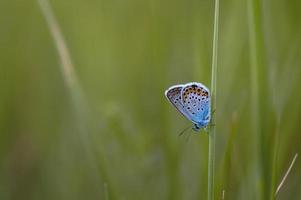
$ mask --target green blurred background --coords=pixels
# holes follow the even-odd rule
[[[63,72],[59,55],[49,27],[37,0],[0,0],[0,194],[0,200],[17,199],[27,200],[54,199],[111,199],[115,200],[164,199],[206,199],[207,191],[208,136],[204,133],[191,135],[189,141],[177,135],[190,124],[169,104],[164,96],[165,89],[174,84],[196,81],[201,82],[210,87],[214,6],[214,1],[204,0],[106,0],[70,1],[50,0],[53,12],[63,34],[73,63],[76,83],[69,85]],[[215,197],[220,200],[224,189],[225,199],[269,199],[286,172],[294,155],[301,150],[300,124],[301,120],[301,3],[297,0],[272,0],[258,1],[261,12],[255,13],[255,19],[260,22],[260,30],[251,29],[247,0],[221,1],[217,85],[216,158]],[[301,163],[298,157],[295,164],[278,195],[278,199],[301,199]],[[252,31],[258,33],[258,79],[251,76],[251,55],[252,41],[249,36]],[[259,87],[257,99],[258,105],[252,104],[252,89]],[[251,115],[254,110],[258,111],[258,118]]]

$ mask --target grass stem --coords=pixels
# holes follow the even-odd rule
[[[212,66],[211,87],[211,110],[214,111],[216,110],[216,88],[217,66],[218,44],[218,40],[219,8],[219,0],[215,0],[214,28],[213,39],[213,47],[212,62]],[[211,122],[215,126],[211,126],[209,133],[209,145],[208,166],[208,200],[213,200],[214,198],[214,181],[215,159],[215,143],[216,125],[215,127],[216,121],[216,112],[213,112]]]
[[[287,177],[289,174],[295,162],[298,155],[299,154],[295,154],[295,155],[290,165],[283,178],[278,186],[276,191],[275,193],[275,197],[276,197],[282,187],[284,183],[287,178]]]

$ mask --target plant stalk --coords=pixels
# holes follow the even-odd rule
[[[211,110],[212,114],[211,119],[211,124],[209,132],[209,145],[208,166],[208,200],[213,200],[214,198],[214,181],[215,159],[215,146],[216,122],[216,117],[215,113],[216,109],[216,88],[217,66],[218,44],[218,35],[219,13],[219,0],[215,0],[214,24],[213,43],[212,65],[211,86]]]

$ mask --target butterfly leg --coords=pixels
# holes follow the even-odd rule
[[[182,131],[181,132],[178,136],[180,136],[184,134],[190,127],[190,126],[186,128]]]
[[[186,142],[188,142],[190,138],[192,130],[192,128],[187,135],[186,138]]]

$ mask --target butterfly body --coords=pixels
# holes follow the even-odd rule
[[[193,130],[198,131],[203,128],[204,128],[209,124],[211,117],[210,104],[211,102],[209,89],[202,84],[195,82],[185,84],[175,85],[169,88],[165,91],[165,95],[175,108],[188,119],[194,124]]]

